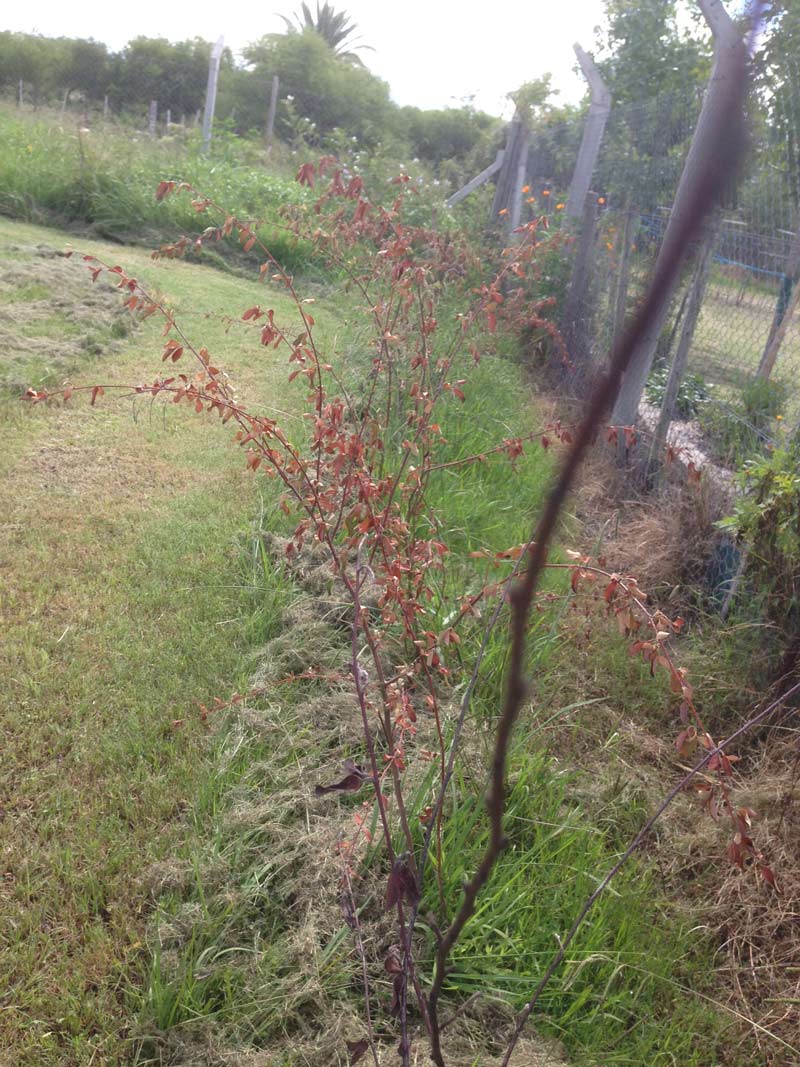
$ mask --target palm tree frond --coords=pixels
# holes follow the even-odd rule
[[[356,23],[351,22],[346,12],[335,10],[327,0],[320,6],[319,0],[317,0],[315,17],[308,4],[304,0],[301,4],[302,20],[296,12],[294,18],[300,30],[312,30],[320,35],[339,58],[345,61],[364,65],[353,50],[374,50],[369,46],[355,43],[353,36],[357,29]],[[287,16],[281,15],[289,33],[297,32],[292,22]]]

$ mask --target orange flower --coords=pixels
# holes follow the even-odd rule
[[[508,210],[507,208],[503,208],[497,213],[501,216],[507,215],[508,214]]]
[[[541,195],[545,196],[549,196],[550,195],[550,191],[546,189],[543,189]]]
[[[522,188],[522,193],[526,193],[526,194],[530,192],[530,186],[525,184]]]
[[[597,201],[598,205],[604,205],[606,201],[604,197],[599,197]]]
[[[561,202],[559,202],[558,204],[557,202],[555,209],[558,210],[562,210],[565,206],[565,204]]]

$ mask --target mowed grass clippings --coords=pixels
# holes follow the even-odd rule
[[[10,389],[2,409],[4,446],[0,477],[2,671],[4,678],[0,780],[3,844],[0,897],[0,1064],[116,1064],[131,1051],[125,1040],[146,958],[143,944],[150,903],[141,878],[152,863],[174,854],[186,834],[185,814],[214,761],[195,704],[246,686],[254,649],[278,616],[273,597],[264,594],[265,573],[251,542],[250,527],[271,487],[248,474],[228,432],[207,417],[147,402],[115,401],[109,393],[93,408],[76,394],[69,405],[25,407]],[[81,249],[125,266],[163,294],[191,335],[233,372],[240,393],[271,414],[275,407],[291,410],[300,391],[285,387],[284,360],[259,346],[255,335],[203,316],[207,308],[234,316],[266,295],[263,287],[182,263],[152,264],[147,253],[87,243]],[[68,369],[74,381],[150,381],[160,373],[161,327],[151,319],[126,342],[119,338],[84,361],[71,352]],[[0,225],[0,262],[18,275],[37,261],[23,250],[58,243],[61,235],[3,221]],[[55,360],[70,320],[55,307],[48,328]],[[270,293],[270,305],[287,318],[292,311],[282,296]],[[317,318],[324,338],[327,324],[324,310]],[[40,348],[27,369],[38,366]]]

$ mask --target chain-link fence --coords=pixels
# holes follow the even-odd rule
[[[754,122],[753,147],[744,171],[706,234],[699,235],[672,300],[640,409],[642,426],[655,430],[673,360],[686,358],[676,397],[667,396],[672,438],[724,464],[733,465],[775,435],[779,426],[795,428],[800,420],[800,315],[794,315],[800,269],[800,239],[797,235],[800,171],[793,157],[794,138],[787,134],[799,102],[788,101],[786,122]],[[625,321],[642,295],[664,233],[702,105],[702,92],[695,90],[666,95],[632,106],[611,109],[582,220],[565,220],[564,210],[581,140],[581,121],[537,128],[530,136],[522,219],[533,213],[550,215],[552,225],[570,226],[576,237],[566,245],[560,288],[560,320],[577,366],[576,387],[602,366]]]

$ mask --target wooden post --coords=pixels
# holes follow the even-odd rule
[[[781,285],[781,290],[775,309],[768,336],[757,373],[758,377],[765,379],[769,377],[774,366],[778,351],[774,349],[773,341],[791,305],[794,291],[798,286],[800,270],[800,224],[792,239],[784,268],[784,273]]]
[[[717,128],[729,98],[729,84],[734,70],[738,76],[745,47],[739,32],[719,0],[697,0],[713,34],[715,45],[714,64],[702,107],[654,269],[657,272],[661,263],[683,253],[676,245],[681,223],[694,204],[698,193],[697,185],[705,171],[703,157],[707,150],[709,130]],[[639,405],[674,290],[674,286],[662,292],[657,310],[636,346],[621,384],[611,421],[618,426],[636,424]]]
[[[60,114],[60,120],[63,126],[66,107],[70,90],[66,89],[63,96]]]
[[[272,148],[279,88],[279,78],[277,74],[272,77],[271,93],[266,131],[266,152],[268,158],[271,154]]]
[[[668,430],[674,416],[675,406],[680,385],[685,373],[694,334],[703,302],[705,291],[713,260],[713,252],[719,232],[721,218],[719,214],[708,227],[706,234],[698,250],[691,284],[688,293],[685,315],[675,356],[669,371],[659,417],[651,448],[649,460],[651,467],[655,464],[667,441]]]
[[[148,128],[148,134],[151,139],[154,139],[156,135],[156,129],[158,110],[158,105],[157,100],[151,100],[149,105]]]
[[[470,193],[483,184],[496,173],[501,169],[505,153],[503,149],[497,151],[495,161],[467,183],[446,201],[447,206],[451,207],[467,197]]]
[[[224,46],[224,37],[220,37],[212,49],[210,58],[205,105],[203,116],[202,152],[207,153],[210,149],[219,70],[220,62]]]
[[[105,93],[103,103],[103,119],[107,120],[109,112],[109,99],[108,94]]]
[[[167,108],[165,118],[165,132],[169,133],[169,128],[172,124],[171,113],[171,109]]]
[[[612,97],[591,57],[576,42],[574,49],[583,74],[589,85],[591,92],[591,101],[583,131],[581,143],[570,186],[565,209],[566,218],[577,219],[581,217],[599,153],[606,124],[612,105]]]
[[[22,109],[23,103],[23,80],[24,79],[20,78],[18,84],[18,107]]]

